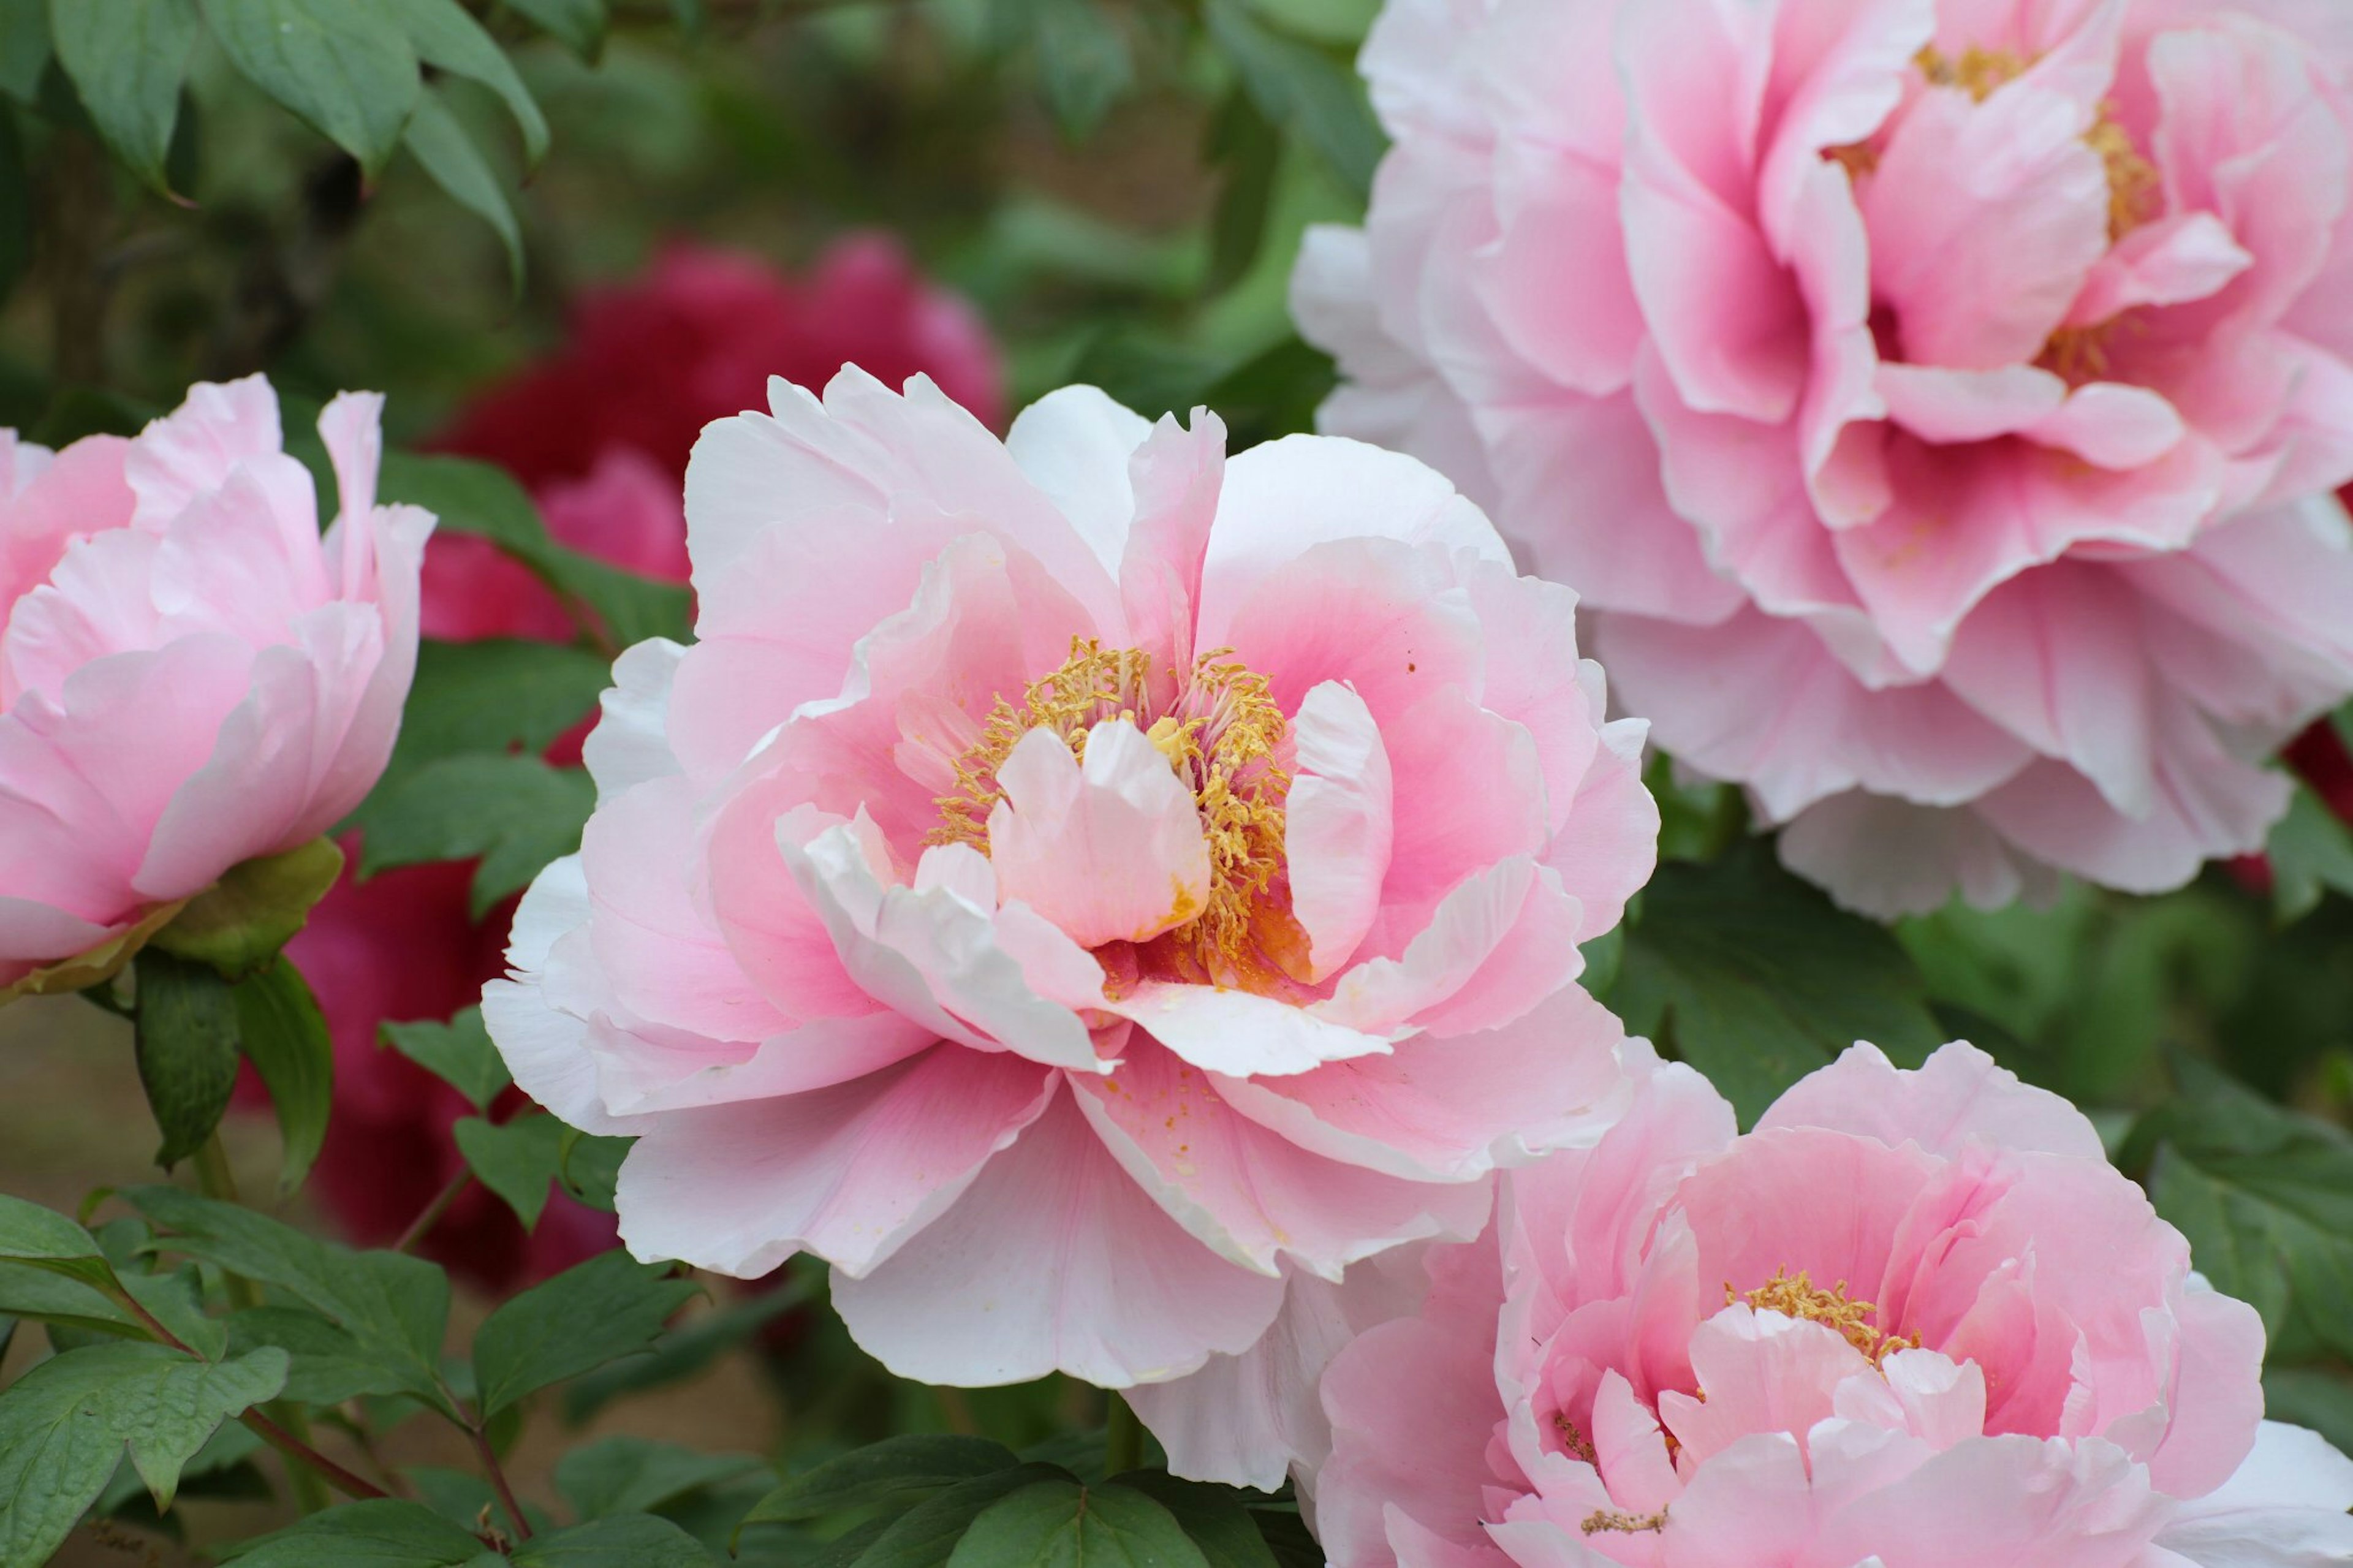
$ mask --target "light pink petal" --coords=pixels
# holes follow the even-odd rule
[[[144,428],[126,459],[126,478],[137,499],[134,525],[159,530],[201,497],[219,489],[235,469],[282,453],[278,399],[266,377],[257,374],[229,384],[196,384],[178,409]]]
[[[2183,304],[2212,296],[2248,268],[2254,258],[2233,238],[2228,226],[2210,211],[2177,214],[2142,226],[2125,236],[2093,269],[2065,323],[2076,327],[2099,325],[2139,307]]]
[[[613,666],[613,684],[601,695],[599,721],[582,743],[582,760],[597,784],[600,800],[614,797],[642,783],[678,773],[680,767],[667,739],[668,704],[678,667],[687,649],[665,638],[649,638],[623,651]]]
[[[1410,1317],[1375,1326],[1336,1356],[1324,1380],[1323,1399],[1333,1430],[1334,1456],[1316,1479],[1316,1522],[1328,1560],[1339,1565],[1393,1562],[1388,1518],[1399,1515],[1459,1548],[1481,1543],[1484,1493],[1498,1481],[1485,1462],[1491,1436],[1506,1414],[1493,1375],[1492,1314],[1482,1340],[1479,1325]]]
[[[1398,957],[1372,957],[1341,975],[1329,998],[1310,1005],[1315,1016],[1372,1034],[1396,1033],[1411,1026],[1443,1035],[1473,1033],[1505,1026],[1571,981],[1583,966],[1576,944],[1584,916],[1576,900],[1562,889],[1557,873],[1515,856],[1466,877],[1432,908],[1428,922]]]
[[[485,986],[481,1005],[485,1025],[517,1085],[531,1098],[572,1125],[598,1135],[633,1132],[635,1125],[609,1115],[602,1103],[586,1020],[564,1008],[561,998],[548,989],[546,973],[557,946],[581,932],[592,917],[592,905],[578,854],[557,859],[536,878],[518,905],[506,957],[513,978],[494,979]]]
[[[1196,918],[1208,904],[1209,851],[1191,788],[1177,778],[1169,760],[1126,718],[1098,722],[1088,734],[1083,764],[1057,732],[1034,728],[1017,743],[995,776],[1004,795],[988,817],[989,853],[1002,899],[1025,902],[1083,948],[1119,941],[1141,942]]]
[[[1876,1047],[1861,1042],[1782,1094],[1758,1121],[1757,1129],[1815,1127],[1872,1138],[1893,1147],[1910,1142],[1933,1153],[1957,1156],[1975,1140],[1992,1147],[2042,1151],[2094,1160],[2105,1158],[2097,1131],[2082,1113],[2058,1094],[2026,1084],[1967,1042],[1949,1044],[1934,1052],[1918,1069],[1897,1068]]]
[[[775,1013],[790,1019],[855,1016],[871,1010],[875,1001],[851,979],[818,912],[792,874],[779,846],[780,837],[802,842],[840,824],[839,819],[797,803],[789,784],[772,776],[750,782],[717,809],[703,853],[708,869],[711,921],[742,974],[721,987],[734,995],[745,981],[764,994]],[[701,921],[689,928],[701,935]]]
[[[1173,416],[1166,416],[1130,459],[1135,516],[1119,567],[1129,645],[1146,649],[1174,672],[1190,669],[1198,652],[1194,641],[1195,617],[1207,552],[1220,504],[1227,429],[1214,414],[1197,409],[1191,429],[1179,428]]]
[[[1833,1414],[1833,1398],[1840,1383],[1857,1373],[1869,1374],[1872,1364],[1842,1335],[1822,1324],[1733,1304],[1714,1315],[1694,1331],[1689,1347],[1694,1372],[1705,1399],[1671,1391],[1660,1396],[1660,1414],[1683,1449],[1678,1465],[1704,1467],[1708,1458],[1749,1434],[1804,1432]]]
[[[1283,1281],[1229,1265],[1191,1238],[1123,1173],[1076,1108],[1054,1103],[1004,1152],[990,1161],[946,1215],[899,1247],[887,1261],[859,1279],[836,1278],[832,1299],[857,1342],[899,1375],[925,1382],[977,1385],[1026,1382],[1059,1371],[1102,1387],[1123,1388],[1193,1373],[1213,1353],[1238,1354],[1261,1337],[1282,1306]]]
[[[1817,1546],[1823,1561],[1853,1561],[1875,1551],[1886,1561],[1927,1568],[1972,1568],[1989,1561],[2133,1563],[2137,1550],[2156,1535],[2171,1508],[2120,1449],[2097,1441],[2069,1447],[2018,1435],[1965,1442],[1928,1458],[1902,1481],[1858,1496],[1829,1521]]]
[[[1841,906],[1882,921],[1932,913],[1957,893],[1975,908],[1996,910],[2021,900],[2046,902],[2058,892],[2058,873],[2010,843],[1970,807],[1926,805],[1857,790],[1828,797],[1806,807],[1788,822],[1777,839],[1778,856],[1790,869],[1824,888]]]
[[[1547,846],[1551,819],[1542,753],[1529,727],[1476,704],[1461,688],[1450,687],[1434,691],[1409,710],[1385,719],[1381,729],[1393,780],[1395,808],[1388,873],[1383,889],[1383,916],[1373,950],[1396,956],[1434,920],[1440,903],[1469,877],[1510,858],[1540,855]]]
[[[1093,386],[1075,385],[1056,389],[1024,409],[1016,417],[1005,439],[1005,448],[1029,480],[1068,518],[1107,571],[1118,573],[1138,512],[1130,466],[1153,432],[1153,424]]]
[[[1617,925],[1630,899],[1648,881],[1655,867],[1659,827],[1658,803],[1641,781],[1642,751],[1650,731],[1647,720],[1618,720],[1601,727],[1599,746],[1570,804],[1568,818],[1542,859],[1544,864],[1560,874],[1564,889],[1578,900],[1581,911],[1578,942],[1589,941]]]
[[[1572,984],[1506,1026],[1488,1032],[1441,1037],[1423,1034],[1398,1043],[1390,1054],[1332,1063],[1301,1075],[1263,1080],[1219,1076],[1212,1080],[1229,1105],[1311,1152],[1372,1170],[1419,1180],[1463,1181],[1598,1133],[1620,1113],[1627,1089],[1614,1052],[1625,1034],[1614,1016]]]
[[[2343,1561],[2353,1553],[2353,1463],[2314,1432],[2275,1422],[2264,1422],[2247,1459],[2222,1487],[2182,1505],[2158,1538],[2158,1544],[2193,1563],[2318,1563]]]
[[[659,1117],[650,1121],[623,1165],[617,1201],[623,1239],[642,1258],[675,1258],[743,1279],[764,1276],[798,1251],[815,1252],[850,1276],[864,1276],[957,1203],[991,1158],[1039,1120],[1056,1092],[1057,1074],[1010,1056],[980,1054],[944,1043],[925,1055],[828,1089]]]
[[[87,437],[51,457],[44,448],[16,441],[9,431],[0,440],[9,456],[10,485],[0,487],[0,510],[7,520],[0,534],[0,607],[10,609],[51,574],[71,539],[125,526],[136,503],[122,475],[129,443],[116,437]]]
[[[1147,981],[1124,994],[1106,997],[1098,1004],[1103,1010],[1131,1020],[1180,1058],[1203,1070],[1246,1078],[1306,1073],[1325,1063],[1389,1051],[1389,1039],[1324,1018],[1289,1001],[1211,985]]]
[[[1378,727],[1361,698],[1349,687],[1328,680],[1311,689],[1292,719],[1295,764],[1285,804],[1284,847],[1293,915],[1308,935],[1313,977],[1321,981],[1349,961],[1377,916],[1390,860],[1394,805],[1392,774]]]
[[[1167,1051],[1133,1046],[1115,1074],[1072,1082],[1075,1101],[1124,1170],[1187,1230],[1224,1258],[1261,1274],[1274,1274],[1284,1258],[1333,1280],[1345,1267],[1395,1245],[1435,1237],[1467,1241],[1486,1220],[1492,1196],[1483,1183],[1412,1181],[1336,1162],[1302,1147],[1227,1105],[1210,1080]]]
[[[2174,1383],[2166,1401],[2167,1429],[2163,1439],[2147,1460],[2153,1483],[2174,1497],[2200,1497],[2228,1482],[2248,1458],[2264,1414],[2261,1375],[2265,1337],[2262,1321],[2253,1306],[2213,1290],[2194,1286],[2184,1290],[2173,1305],[2181,1337]]]

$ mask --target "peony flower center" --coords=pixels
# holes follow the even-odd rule
[[[1724,1288],[1726,1306],[1745,1302],[1755,1310],[1771,1310],[1789,1318],[1820,1322],[1838,1332],[1876,1365],[1893,1350],[1919,1347],[1918,1334],[1905,1336],[1885,1333],[1872,1324],[1878,1310],[1873,1301],[1850,1300],[1844,1279],[1826,1290],[1813,1285],[1806,1269],[1792,1275],[1778,1268],[1764,1286],[1738,1294],[1728,1282]]]
[[[2160,181],[2156,168],[2137,151],[2127,132],[2116,119],[2113,103],[2104,103],[2094,124],[2084,141],[2104,161],[2109,190],[2109,224],[2111,243],[2148,220]],[[1956,61],[1931,46],[1915,57],[1915,64],[1931,85],[1959,88],[1979,102],[2031,67],[2032,61],[2005,50],[1986,50],[1972,46]]]
[[[938,798],[943,822],[928,837],[933,844],[965,843],[988,853],[987,819],[1002,795],[996,773],[1018,742],[1035,728],[1051,729],[1082,763],[1089,731],[1096,723],[1121,718],[1138,726],[1193,795],[1209,856],[1208,898],[1191,918],[1148,943],[1159,963],[1189,977],[1247,984],[1264,976],[1268,948],[1288,949],[1281,932],[1293,925],[1277,885],[1284,876],[1285,798],[1292,779],[1278,759],[1289,727],[1265,677],[1231,659],[1230,648],[1206,652],[1181,676],[1155,679],[1151,655],[1140,649],[1105,649],[1095,639],[1074,637],[1065,664],[1029,685],[1018,703],[997,698],[978,740],[955,762],[956,792]]]

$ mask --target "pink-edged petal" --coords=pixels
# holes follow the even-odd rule
[[[1107,571],[1118,573],[1137,509],[1129,464],[1154,430],[1151,422],[1091,385],[1057,388],[1016,416],[1004,442],[1007,451],[1030,481],[1067,517]]]
[[[1393,956],[1426,929],[1442,901],[1469,877],[1513,858],[1539,856],[1547,846],[1552,817],[1541,752],[1529,727],[1479,705],[1459,687],[1436,690],[1409,710],[1385,721],[1381,731],[1392,773],[1395,805],[1389,867],[1383,891],[1383,919],[1374,946]]]
[[[778,845],[780,832],[801,841],[840,824],[839,819],[799,804],[788,782],[772,776],[749,782],[717,809],[704,849],[712,922],[744,979],[763,992],[776,1012],[791,1019],[853,1016],[869,1011],[875,1002],[848,973],[825,921],[794,877]]]
[[[1566,986],[1514,1022],[1491,1031],[1442,1037],[1424,1034],[1396,1044],[1391,1054],[1328,1064],[1301,1075],[1267,1080],[1216,1077],[1215,1087],[1229,1106],[1311,1152],[1371,1170],[1423,1181],[1464,1181],[1599,1134],[1622,1110],[1629,1088],[1615,1054],[1625,1035],[1616,1017],[1577,986]]]
[[[2211,212],[2196,211],[2173,215],[2126,234],[2094,268],[2067,319],[2068,327],[2096,326],[2139,307],[2183,304],[2212,296],[2250,268],[2254,258],[2232,237],[2228,226]]]
[[[1173,416],[1165,416],[1132,458],[1130,479],[1136,513],[1118,567],[1130,645],[1148,650],[1172,671],[1189,670],[1198,651],[1194,643],[1195,616],[1208,548],[1219,510],[1223,480],[1227,433],[1223,421],[1205,410],[1196,410],[1190,429],[1180,428]]]
[[[1578,901],[1582,914],[1577,942],[1588,942],[1618,925],[1630,899],[1649,880],[1657,862],[1660,807],[1641,779],[1642,757],[1651,728],[1648,720],[1630,719],[1610,721],[1599,730],[1600,745],[1573,796],[1567,818],[1541,861],[1560,875],[1564,889]]]
[[[1285,805],[1284,850],[1293,917],[1309,936],[1312,976],[1319,981],[1349,961],[1377,916],[1390,860],[1394,804],[1391,771],[1377,723],[1353,688],[1326,681],[1311,689],[1291,720],[1296,761]]]
[[[1816,1127],[1869,1137],[1894,1147],[1910,1142],[1933,1153],[1957,1157],[1973,1141],[1991,1147],[2034,1150],[2095,1160],[2105,1158],[2098,1133],[2088,1120],[2063,1097],[2022,1082],[1974,1046],[1957,1042],[1940,1047],[1917,1069],[1898,1068],[1874,1046],[1861,1042],[1782,1094],[1757,1121],[1757,1129]]]
[[[126,463],[126,478],[137,499],[134,524],[159,530],[199,498],[218,489],[236,468],[282,454],[282,437],[277,397],[266,377],[259,374],[227,384],[197,384],[174,413],[150,423],[134,445]]]
[[[633,1124],[609,1115],[603,1103],[585,1019],[565,1008],[547,988],[544,976],[557,947],[587,926],[593,910],[579,855],[556,859],[535,879],[518,906],[506,954],[512,978],[492,980],[483,988],[483,1022],[519,1088],[569,1124],[593,1133],[612,1134],[636,1131]]]
[[[2264,1404],[2261,1374],[2266,1335],[2260,1317],[2253,1307],[2198,1283],[2187,1288],[2174,1303],[2174,1317],[2179,1331],[2179,1355],[2165,1404],[2166,1432],[2147,1461],[2154,1484],[2175,1497],[2200,1497],[2225,1484],[2239,1471],[2257,1440]]]
[[[1323,1018],[1289,1001],[1203,984],[1147,981],[1125,994],[1105,997],[1099,1005],[1103,1010],[1131,1020],[1175,1055],[1202,1070],[1239,1077],[1286,1076],[1313,1070],[1324,1063],[1389,1051],[1389,1039]]]
[[[1261,1274],[1275,1274],[1285,1257],[1326,1279],[1337,1279],[1345,1267],[1395,1245],[1435,1237],[1467,1241],[1486,1220],[1492,1195],[1478,1181],[1444,1184],[1403,1179],[1331,1160],[1305,1149],[1229,1107],[1208,1078],[1166,1050],[1134,1047],[1114,1075],[1071,1082],[1075,1101],[1122,1168],[1185,1228],[1222,1258]]]
[[[884,1008],[855,1016],[820,1018],[780,1029],[746,1056],[733,1052],[696,1066],[680,1058],[686,1053],[663,1052],[640,1025],[619,1051],[607,1047],[599,1052],[599,1099],[616,1117],[650,1117],[655,1113],[767,1100],[808,1093],[869,1077],[938,1045],[939,1037],[921,1024]]]
[[[1260,1339],[1282,1307],[1283,1281],[1228,1264],[1194,1240],[1127,1178],[1075,1106],[1059,1100],[985,1167],[951,1210],[863,1277],[834,1280],[833,1300],[856,1341],[899,1375],[930,1383],[977,1385],[1026,1382],[1059,1371],[1099,1386],[1119,1388],[1180,1376],[1198,1369],[1212,1353],[1238,1354]]]
[[[1583,965],[1576,945],[1583,917],[1580,906],[1562,887],[1557,874],[1525,857],[1514,857],[1465,877],[1435,905],[1427,922],[1398,956],[1370,958],[1342,975],[1329,998],[1310,1005],[1318,1016],[1373,1034],[1396,1034],[1410,1026],[1441,1034],[1465,1034],[1503,1027],[1573,980]]]
[[[943,1044],[923,1056],[828,1089],[662,1116],[650,1121],[622,1167],[616,1200],[623,1239],[639,1257],[677,1259],[744,1279],[765,1275],[798,1251],[813,1251],[852,1277],[867,1274],[950,1209],[992,1159],[1039,1119],[1057,1090],[1059,1075],[1018,1058]]]
[[[582,743],[582,760],[597,784],[600,800],[615,797],[639,784],[680,772],[667,736],[668,704],[677,668],[687,649],[666,638],[649,638],[625,650],[613,663],[613,685],[601,695],[599,721]]]
[[[1284,1307],[1260,1342],[1240,1354],[1213,1356],[1199,1371],[1170,1382],[1136,1387],[1125,1396],[1168,1454],[1171,1471],[1187,1478],[1271,1490],[1279,1489],[1295,1466],[1313,1472],[1331,1453],[1331,1431],[1319,1397],[1322,1376],[1333,1357],[1364,1331],[1415,1310],[1429,1286],[1420,1247],[1405,1246],[1356,1263],[1336,1284],[1294,1268],[1286,1269]]]
[[[1803,1433],[1831,1415],[1838,1384],[1852,1375],[1871,1373],[1871,1363],[1840,1333],[1826,1325],[1736,1304],[1720,1310],[1694,1330],[1689,1345],[1693,1369],[1705,1399],[1670,1390],[1659,1397],[1660,1415],[1683,1448],[1678,1465],[1704,1467],[1710,1458],[1753,1433]]]
[[[90,436],[51,456],[44,448],[16,441],[13,431],[0,434],[0,447],[9,451],[13,489],[0,485],[0,509],[5,509],[6,526],[0,533],[0,606],[15,607],[24,596],[47,579],[72,539],[123,526],[136,504],[123,475],[129,443],[113,436]]]
[[[995,774],[1002,797],[987,819],[989,852],[1001,898],[1026,903],[1083,948],[1116,942],[1141,942],[1192,920],[1207,906],[1209,888],[1209,851],[1192,790],[1176,775],[1169,760],[1127,719],[1098,722],[1087,735],[1083,764],[1052,729],[1033,729],[1018,742]]]

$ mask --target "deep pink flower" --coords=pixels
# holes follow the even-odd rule
[[[1936,907],[1954,890],[1994,906],[2069,872],[2133,891],[2178,886],[2206,858],[2257,848],[2287,801],[2286,781],[2260,764],[2278,742],[2353,687],[2353,550],[2333,489],[2353,475],[2353,10],[2317,0],[1391,0],[1362,59],[1394,142],[1365,229],[1311,235],[1294,285],[1297,311],[1349,376],[1322,424],[1424,456],[1487,503],[1530,563],[1581,591],[1620,697],[1682,763],[1743,785],[1790,864],[1857,908],[1883,914]]]
[[[1473,1246],[1431,1248],[1425,1303],[1363,1334],[1333,1360],[1322,1388],[1334,1437],[1329,1459],[1307,1453],[1320,1538],[1336,1565],[1701,1568],[1961,1568],[2000,1563],[2050,1568],[2298,1568],[2353,1552],[2353,1465],[2309,1431],[2263,1422],[2257,1314],[2191,1275],[2188,1244],[2106,1161],[2092,1124],[2060,1098],[2023,1086],[1971,1047],[1952,1044],[1910,1072],[1862,1045],[1792,1089],[1743,1137],[1723,1099],[1688,1068],[1652,1067],[1628,1116],[1590,1149],[1563,1152],[1507,1177],[1496,1231]]]
[[[282,450],[276,395],[263,378],[194,388],[183,406],[130,440],[92,436],[55,455],[0,430],[0,983],[101,944],[158,909],[195,895],[239,861],[289,850],[323,833],[361,800],[385,767],[414,669],[419,557],[433,520],[417,508],[375,506],[380,397],[346,393],[326,407],[319,426],[338,479],[338,511],[322,537],[311,473]]]
[[[1493,1169],[1545,1146],[1618,1083],[1615,1022],[1575,986],[1579,943],[1609,928],[1651,866],[1657,814],[1639,779],[1640,723],[1603,723],[1600,671],[1577,655],[1568,592],[1514,574],[1485,518],[1419,462],[1350,442],[1293,437],[1228,459],[1215,417],[1151,425],[1090,388],[1064,389],[1023,414],[1005,444],[920,377],[900,396],[852,369],[818,397],[778,381],[770,405],[706,430],[687,479],[700,640],[629,649],[586,752],[601,797],[580,853],[542,874],[515,919],[512,980],[488,987],[483,1010],[519,1084],[575,1126],[639,1135],[620,1176],[621,1234],[636,1254],[754,1275],[805,1249],[833,1263],[835,1301],[860,1341],[903,1376],[990,1384],[1062,1371],[1113,1387],[1178,1375],[1254,1343],[1278,1311],[1287,1270],[1327,1278],[1401,1241],[1478,1231]]]

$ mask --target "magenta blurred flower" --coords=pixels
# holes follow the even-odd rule
[[[1991,907],[2071,873],[2132,891],[2178,886],[2207,858],[2258,848],[2288,797],[2269,752],[2353,686],[2353,552],[2333,489],[2353,475],[2353,11],[2325,0],[1801,0],[1763,6],[1690,0],[1392,0],[1362,58],[1394,142],[1364,230],[1312,234],[1294,283],[1299,315],[1348,375],[1322,425],[1422,455],[1488,503],[1530,563],[1584,594],[1620,697],[1684,764],[1743,784],[1790,866],[1879,915],[1937,907],[1955,890]]]
[[[345,393],[318,422],[339,486],[338,511],[322,537],[311,473],[283,451],[276,395],[259,376],[225,385],[198,384],[180,409],[130,439],[93,436],[54,454],[0,430],[0,984],[102,944],[156,910],[198,893],[239,862],[288,850],[319,837],[360,802],[385,765],[415,666],[419,560],[433,519],[414,508],[375,506],[379,396]]]
[[[1493,1170],[1540,1150],[1618,1085],[1616,1022],[1576,986],[1579,943],[1609,929],[1652,865],[1657,814],[1639,778],[1640,723],[1604,723],[1600,670],[1577,656],[1569,593],[1515,574],[1486,519],[1417,461],[1351,442],[1293,437],[1227,459],[1218,420],[1152,425],[1091,388],[1065,388],[1022,414],[1004,444],[924,380],[900,395],[850,370],[818,397],[777,381],[769,405],[706,430],[687,479],[700,640],[629,649],[586,752],[601,796],[579,855],[551,866],[523,900],[510,955],[517,977],[488,987],[483,1011],[519,1084],[577,1127],[640,1136],[620,1174],[621,1234],[638,1255],[755,1275],[806,1249],[834,1264],[833,1300],[859,1340],[902,1376],[979,1384],[1065,1372],[1113,1387],[1172,1377],[1254,1343],[1275,1317],[1291,1270],[1327,1278],[1400,1241],[1480,1229]]]
[[[2311,1432],[2263,1421],[2263,1331],[2254,1310],[2192,1276],[2188,1244],[2106,1160],[2092,1124],[2059,1097],[2023,1086],[1971,1047],[1955,1044],[1907,1072],[1863,1045],[1795,1086],[1743,1137],[1722,1097],[1686,1067],[1652,1067],[1628,1117],[1590,1149],[1568,1152],[1508,1176],[1497,1231],[1472,1247],[1433,1248],[1422,1308],[1370,1330],[1334,1359],[1323,1385],[1334,1447],[1311,1478],[1321,1540],[1336,1566],[1752,1568],[1758,1563],[1926,1568],[2018,1562],[2060,1568],[2293,1568],[2353,1554],[2353,1465]]]

